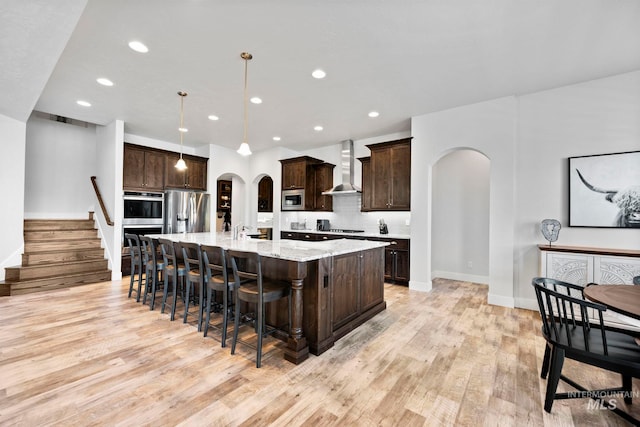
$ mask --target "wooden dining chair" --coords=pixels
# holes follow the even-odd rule
[[[176,246],[172,240],[160,238],[159,242],[161,249],[163,258],[165,274],[165,281],[162,304],[161,313],[164,313],[167,304],[169,288],[169,282],[171,282],[172,296],[170,321],[175,320],[175,315],[178,298],[178,292],[181,288],[182,280],[186,273],[186,267],[180,261],[176,254]]]
[[[147,236],[140,236],[140,241],[142,245],[142,250],[145,273],[145,290],[143,298],[143,304],[146,304],[147,297],[150,296],[150,302],[149,304],[150,310],[154,310],[157,289],[160,284],[164,287],[164,261],[161,254],[158,251],[158,240]]]
[[[288,329],[291,324],[291,313],[290,284],[286,281],[271,279],[263,276],[261,256],[257,253],[234,250],[227,250],[228,258],[231,264],[235,283],[242,283],[236,289],[235,296],[234,327],[231,354],[235,353],[236,344],[238,340],[238,334],[241,319],[240,310],[241,302],[254,304],[257,312],[253,319],[257,337],[257,346],[256,367],[260,369],[261,363],[263,336],[276,331],[275,327],[267,329],[265,319],[265,304],[284,298],[288,298]]]
[[[142,284],[143,264],[143,258],[140,243],[139,236],[132,233],[125,233],[125,237],[128,242],[131,260],[131,267],[130,284],[128,293],[128,297],[130,298],[134,289],[136,292],[136,302],[140,302],[140,296]],[[134,288],[134,283],[137,283],[137,289]]]
[[[196,316],[197,320],[197,328],[199,332],[202,330],[203,311],[204,303],[204,277],[205,277],[201,250],[199,244],[188,242],[181,242],[180,244],[182,251],[184,264],[186,269],[185,276],[185,305],[183,319],[183,323],[186,323],[188,315]],[[188,311],[192,300],[194,306],[198,306],[197,313]]]
[[[548,278],[537,277],[532,280],[542,321],[542,334],[547,343],[541,376],[545,379],[548,375],[544,406],[545,412],[550,412],[555,399],[616,396],[622,394],[625,403],[631,404],[631,394],[632,378],[640,376],[640,346],[637,345],[631,332],[605,326],[602,314],[607,310],[604,305],[584,300],[580,295],[576,295],[579,286]],[[566,358],[621,374],[623,386],[598,390],[588,390],[562,374],[563,363]],[[560,379],[579,391],[568,393],[555,393]],[[620,409],[609,407],[613,412],[636,425],[639,421]]]
[[[205,307],[204,336],[207,336],[210,325],[211,311],[214,310],[219,311],[222,315],[223,321],[221,331],[221,346],[226,348],[226,343],[228,324],[228,320],[230,316],[230,311],[233,304],[231,300],[235,287],[235,283],[233,279],[233,273],[228,270],[226,252],[223,247],[207,245],[201,245],[202,256],[205,269],[205,280],[207,291]],[[221,303],[216,302],[216,293],[221,293]]]

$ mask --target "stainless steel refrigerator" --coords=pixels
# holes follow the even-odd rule
[[[168,190],[165,195],[165,233],[202,232],[206,232],[210,231],[210,195],[206,193],[202,192],[178,190]]]

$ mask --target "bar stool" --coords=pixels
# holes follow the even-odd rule
[[[210,317],[212,306],[217,305],[223,316],[223,323],[221,333],[221,346],[226,348],[226,342],[229,316],[231,313],[232,299],[232,294],[236,288],[236,282],[233,280],[229,281],[229,276],[233,276],[233,272],[228,269],[226,251],[221,247],[217,246],[201,245],[202,257],[205,270],[205,281],[207,288],[206,304],[205,306],[206,316],[204,324],[204,335],[206,338],[210,324]],[[222,307],[213,300],[213,292],[222,292]]]
[[[165,275],[165,280],[161,312],[163,314],[167,304],[169,284],[171,280],[173,300],[171,306],[171,314],[170,319],[172,322],[175,318],[175,314],[177,302],[178,283],[179,279],[182,281],[186,273],[186,267],[178,261],[180,260],[176,255],[176,246],[171,240],[162,238],[158,240],[161,248],[163,258]]]
[[[146,284],[143,300],[143,304],[146,304],[147,297],[150,292],[151,296],[150,305],[150,310],[154,310],[157,288],[158,284],[162,284],[164,288],[164,279],[163,275],[164,269],[164,261],[162,258],[161,254],[158,254],[158,240],[147,236],[140,236],[140,241],[142,244],[143,259],[145,268]]]
[[[185,306],[183,319],[183,323],[187,322],[188,314],[195,315],[195,313],[190,313],[189,310],[191,289],[193,291],[194,304],[195,304],[196,286],[198,291],[198,311],[197,315],[198,323],[198,332],[202,331],[202,324],[204,301],[204,272],[201,249],[199,243],[181,242],[180,245],[182,249],[183,259],[186,268],[185,281]]]
[[[288,301],[288,328],[291,324],[291,310],[290,287],[288,281],[274,280],[263,277],[261,257],[258,253],[232,250],[228,250],[227,252],[233,271],[234,281],[242,284],[237,288],[235,294],[234,332],[232,343],[231,354],[234,354],[240,325],[240,301],[255,304],[257,312],[254,321],[257,338],[257,350],[256,367],[260,369],[261,363],[263,336],[275,331],[275,327],[267,330],[265,322],[265,304],[287,297]],[[241,283],[241,279],[249,280]]]
[[[143,261],[139,239],[138,235],[130,233],[125,233],[125,237],[128,242],[131,260],[131,268],[130,283],[128,295],[129,299],[134,289],[134,282],[137,282],[137,293],[136,302],[140,302],[140,295],[142,283],[142,271]]]

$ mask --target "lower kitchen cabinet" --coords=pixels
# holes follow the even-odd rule
[[[409,262],[410,256],[408,239],[376,239],[379,240],[386,241],[391,244],[385,248],[385,281],[392,283],[407,285],[409,281]]]
[[[382,241],[390,244],[384,248],[384,260],[379,261],[384,263],[384,278],[385,282],[403,285],[408,285],[410,278],[410,256],[409,239],[399,239],[376,237],[369,237],[327,233],[310,233],[291,231],[281,231],[281,239],[312,241],[316,241],[345,238],[346,239],[364,239],[376,241]]]

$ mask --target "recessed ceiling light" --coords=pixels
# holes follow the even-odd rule
[[[317,69],[312,72],[312,76],[317,79],[323,79],[326,75],[325,71],[324,71],[320,69]]]
[[[112,81],[106,78],[98,78],[96,81],[100,84],[104,86],[113,86],[114,84]]]
[[[208,118],[210,120],[215,121],[219,120],[219,117],[215,115],[209,115]]]
[[[379,112],[376,111],[372,111],[368,113],[368,115],[369,117],[374,118],[379,116]]]
[[[148,49],[146,45],[145,46],[142,42],[136,41],[132,41],[127,45],[133,50],[137,52],[143,53],[147,53]]]
[[[179,131],[184,133],[188,132],[188,128],[182,127],[181,127],[177,129],[179,130]]]
[[[262,102],[261,98],[257,97],[253,97],[249,100],[253,103],[256,104],[261,104]]]
[[[316,131],[322,131],[323,129],[323,127],[318,125],[319,126],[315,126],[314,129]]]
[[[84,107],[90,107],[91,105],[92,104],[88,102],[83,100],[79,100],[78,99],[77,104]]]
[[[280,141],[281,139],[282,138],[278,136],[274,136],[272,139],[275,141]]]

